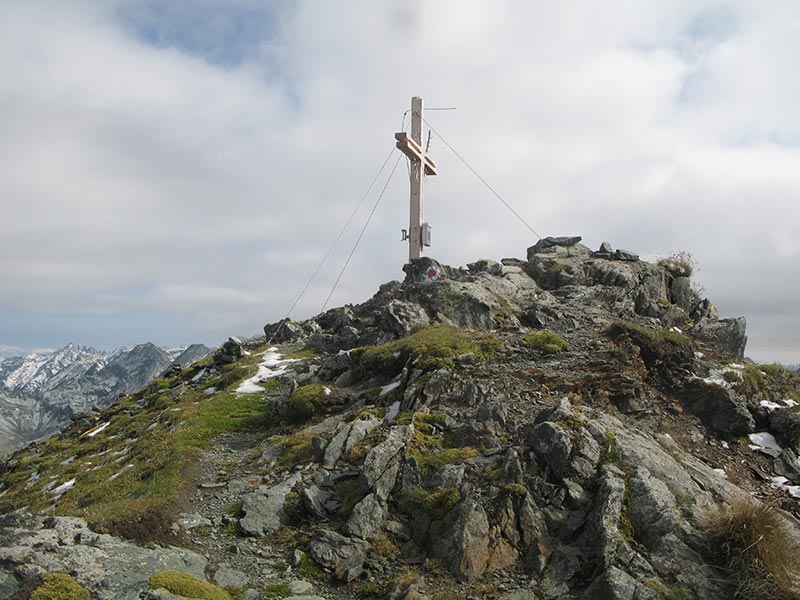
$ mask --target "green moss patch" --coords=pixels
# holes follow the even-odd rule
[[[397,424],[414,424],[413,436],[406,449],[406,456],[414,458],[422,472],[429,472],[448,464],[458,464],[478,455],[480,450],[470,446],[457,447],[453,442],[453,436],[446,429],[446,415],[442,413],[403,412],[399,414],[396,420]]]
[[[559,353],[568,349],[569,345],[565,340],[553,332],[546,330],[543,330],[532,333],[524,338],[524,344],[530,348],[548,354],[552,354]]]
[[[283,447],[283,451],[279,457],[279,461],[285,465],[294,465],[309,462],[313,457],[312,440],[314,436],[309,434],[293,434],[279,437],[275,445],[279,445]]]
[[[685,346],[694,346],[694,341],[689,337],[671,330],[654,328],[623,321],[618,321],[611,326],[609,333],[614,337],[622,333],[626,333],[636,340],[646,339],[652,342],[665,342]]]
[[[295,568],[295,572],[301,577],[306,579],[310,579],[318,581],[324,581],[327,577],[325,571],[309,556],[303,553],[298,564]]]
[[[30,594],[30,600],[90,600],[90,592],[85,588],[81,586],[69,575],[65,573],[46,573],[41,576],[41,584]]]
[[[741,380],[736,389],[749,399],[755,400],[762,399],[777,400],[785,398],[800,400],[800,376],[780,365],[774,364],[762,364],[758,365],[746,365],[741,374]]]
[[[297,388],[290,396],[288,406],[288,415],[290,420],[294,423],[305,423],[317,414],[322,413],[322,400],[326,397],[327,393],[325,387],[319,384],[309,384]]]
[[[163,588],[174,594],[198,600],[233,600],[232,596],[222,588],[188,573],[171,570],[156,572],[150,579],[150,585],[151,589]]]
[[[439,487],[431,489],[420,488],[419,487],[406,490],[402,499],[403,503],[412,510],[421,510],[429,515],[434,519],[440,519],[451,509],[461,501],[461,495],[458,489],[454,487]]]
[[[266,585],[263,594],[263,598],[267,599],[274,598],[284,598],[292,595],[292,591],[288,584],[284,583],[273,583]]]
[[[426,371],[432,371],[440,368],[453,369],[455,365],[453,358],[465,354],[473,354],[481,358],[485,358],[493,354],[499,348],[499,341],[491,334],[479,332],[471,332],[449,325],[435,325],[426,327],[404,338],[376,346],[357,348],[350,352],[358,375],[364,377],[372,375],[382,375],[388,377],[396,376],[407,362],[413,361],[416,367]]]

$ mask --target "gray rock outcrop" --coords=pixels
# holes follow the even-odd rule
[[[47,518],[16,514],[10,514],[0,518],[0,590],[13,591],[25,581],[46,573],[56,572],[73,573],[77,582],[91,591],[93,597],[102,600],[137,600],[140,594],[148,589],[150,575],[161,570],[180,570],[204,579],[206,559],[195,552],[178,548],[144,548],[108,535],[92,532],[84,520],[72,517],[57,517]]]

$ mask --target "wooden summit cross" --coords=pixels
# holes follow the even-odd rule
[[[430,227],[427,223],[423,223],[424,207],[424,175],[437,175],[436,165],[426,154],[422,141],[423,121],[423,100],[419,97],[413,97],[411,111],[411,133],[410,138],[407,132],[399,132],[395,134],[396,146],[411,160],[410,187],[410,219],[408,231],[403,230],[403,241],[409,240],[409,261],[423,257],[423,246],[430,246]]]

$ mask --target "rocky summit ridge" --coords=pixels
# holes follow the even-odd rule
[[[61,572],[74,587],[101,599],[240,598],[451,600],[462,598],[628,600],[670,599],[796,598],[800,503],[800,377],[778,366],[743,364],[746,330],[744,318],[720,318],[714,305],[692,287],[689,257],[677,255],[652,264],[606,243],[593,252],[573,236],[540,239],[522,259],[480,260],[458,269],[425,258],[407,265],[405,281],[387,283],[366,303],[332,309],[311,319],[267,324],[263,336],[243,343],[232,337],[215,355],[170,372],[103,411],[78,419],[59,435],[14,454],[0,473],[0,598],[27,598]],[[746,558],[769,543],[770,561]],[[734,541],[753,529],[758,536],[738,549]]]

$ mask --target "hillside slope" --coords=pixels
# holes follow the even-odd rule
[[[53,352],[8,358],[0,361],[0,438],[0,456],[17,449],[31,441],[44,438],[64,427],[71,416],[109,405],[120,396],[139,389],[161,374],[173,363],[185,366],[210,354],[212,350],[201,344],[167,351],[148,343],[123,348],[111,353],[73,344],[69,344]]]
[[[33,582],[42,571],[66,571],[99,598],[138,598],[159,563],[200,576],[206,573],[237,597],[447,599],[466,598],[704,599],[796,597],[800,462],[799,377],[777,366],[740,364],[746,344],[744,319],[719,319],[714,305],[694,293],[685,264],[676,261],[653,265],[605,245],[595,254],[572,238],[546,238],[530,249],[526,260],[480,261],[456,270],[427,259],[408,266],[406,281],[386,284],[365,304],[336,308],[307,321],[266,325],[265,335],[243,345],[233,338],[212,357],[173,372],[107,409],[16,455],[2,468],[0,498],[7,513],[0,521],[0,599]],[[759,526],[757,539],[738,550],[730,540],[740,514],[747,515],[745,532]],[[730,562],[766,545],[772,550],[771,571],[755,570],[763,561]]]

